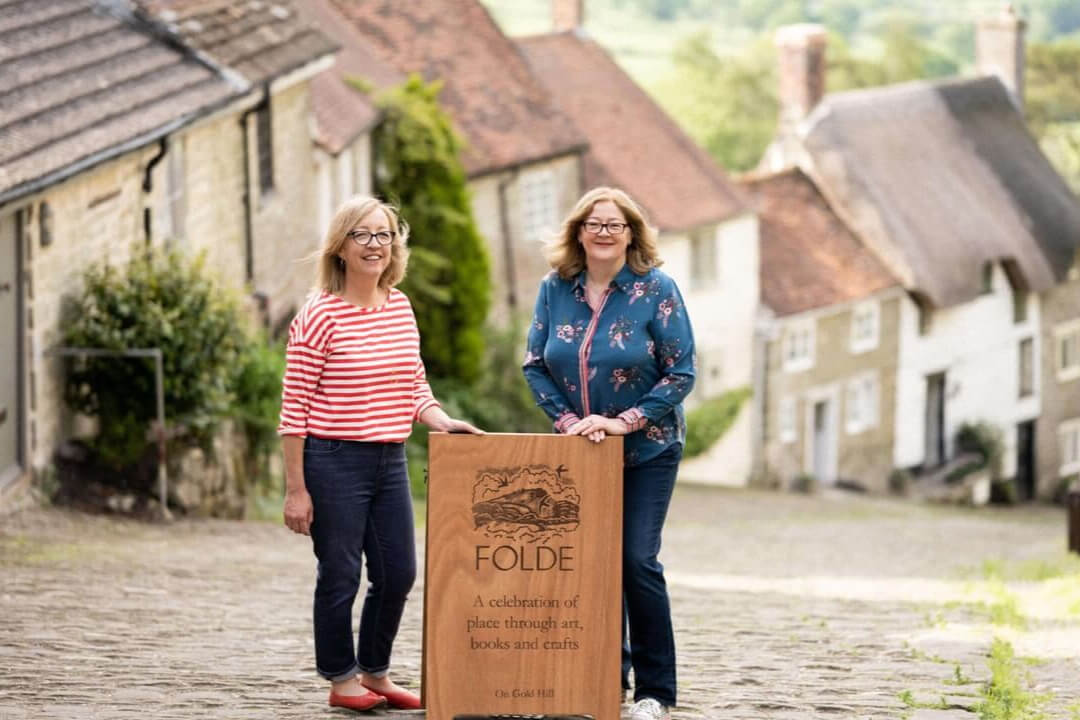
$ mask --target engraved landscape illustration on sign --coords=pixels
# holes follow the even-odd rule
[[[481,469],[477,473],[477,481],[474,486],[472,511],[476,530],[486,537],[529,543],[545,543],[553,539],[574,532],[580,525],[580,496],[564,465],[553,468],[545,463],[523,466]]]

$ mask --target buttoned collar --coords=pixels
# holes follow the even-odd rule
[[[626,294],[629,295],[633,294],[634,284],[641,281],[648,273],[643,274],[639,274],[634,271],[628,263],[625,263],[613,279],[609,287],[616,287]],[[575,292],[582,294],[584,293],[587,279],[587,270],[583,269],[574,279],[573,284]]]

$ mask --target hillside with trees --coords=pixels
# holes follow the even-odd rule
[[[800,22],[822,23],[829,31],[827,88],[830,92],[974,72],[976,19],[999,12],[1005,4],[997,0],[734,0],[586,0],[586,29],[724,167],[735,172],[753,168],[774,131],[778,110],[776,94],[776,55],[771,36],[778,26]],[[1028,22],[1027,113],[1032,129],[1050,158],[1078,192],[1080,188],[1080,3],[1075,0],[1024,0],[1013,4]],[[550,0],[483,0],[507,33],[520,36],[550,30]]]

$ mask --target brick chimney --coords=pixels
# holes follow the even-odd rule
[[[979,75],[997,75],[1009,90],[1017,107],[1023,110],[1024,102],[1025,39],[1026,22],[1018,16],[1012,3],[1008,3],[997,16],[983,19],[977,23],[976,40],[976,67]]]
[[[823,26],[815,24],[798,24],[781,27],[776,31],[775,40],[779,55],[779,70],[780,133],[792,131],[797,124],[808,116],[825,93],[826,55],[827,36]]]
[[[554,31],[561,32],[581,29],[584,22],[584,0],[552,0],[552,11]]]

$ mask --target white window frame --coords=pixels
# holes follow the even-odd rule
[[[857,304],[851,311],[850,350],[852,354],[860,354],[877,348],[880,342],[880,303],[876,301]]]
[[[522,174],[519,185],[522,231],[522,235],[526,243],[540,244],[546,242],[551,234],[555,232],[559,222],[558,197],[554,170],[548,168],[529,170]]]
[[[878,426],[880,413],[880,383],[876,372],[868,372],[855,376],[847,381],[845,393],[845,429],[847,434],[851,435],[861,433]]]
[[[798,438],[798,428],[797,399],[792,396],[782,396],[780,400],[778,408],[778,434],[780,442],[784,444],[790,444],[796,442]]]
[[[1065,477],[1073,474],[1080,473],[1080,418],[1074,418],[1060,423],[1058,430],[1059,449],[1061,461],[1060,476]]]
[[[337,178],[336,176],[338,204],[339,206],[354,195],[355,191],[355,178],[354,159],[353,152],[351,147],[347,147],[336,157],[337,173]]]
[[[315,179],[316,193],[316,235],[320,243],[328,232],[330,222],[334,212],[334,206],[333,183],[331,165],[333,158],[329,156],[322,156],[316,162],[316,175]]]
[[[1021,399],[1031,397],[1037,393],[1037,381],[1035,343],[1033,337],[1021,338],[1018,344],[1018,397]],[[1025,347],[1028,351],[1025,359]]]
[[[1058,382],[1066,382],[1080,378],[1080,318],[1058,326],[1054,328],[1054,346],[1056,374]],[[1073,344],[1071,361],[1069,365],[1064,364],[1064,350],[1067,342]]]
[[[782,356],[782,365],[785,372],[791,373],[804,371],[814,366],[814,362],[816,339],[816,326],[813,320],[790,323],[784,330],[781,346]]]
[[[690,290],[695,291],[702,291],[716,288],[718,276],[719,239],[717,229],[713,227],[695,230],[689,234],[690,264]]]
[[[372,195],[371,140],[369,135],[363,135],[352,147],[354,158],[354,194],[365,195]]]

